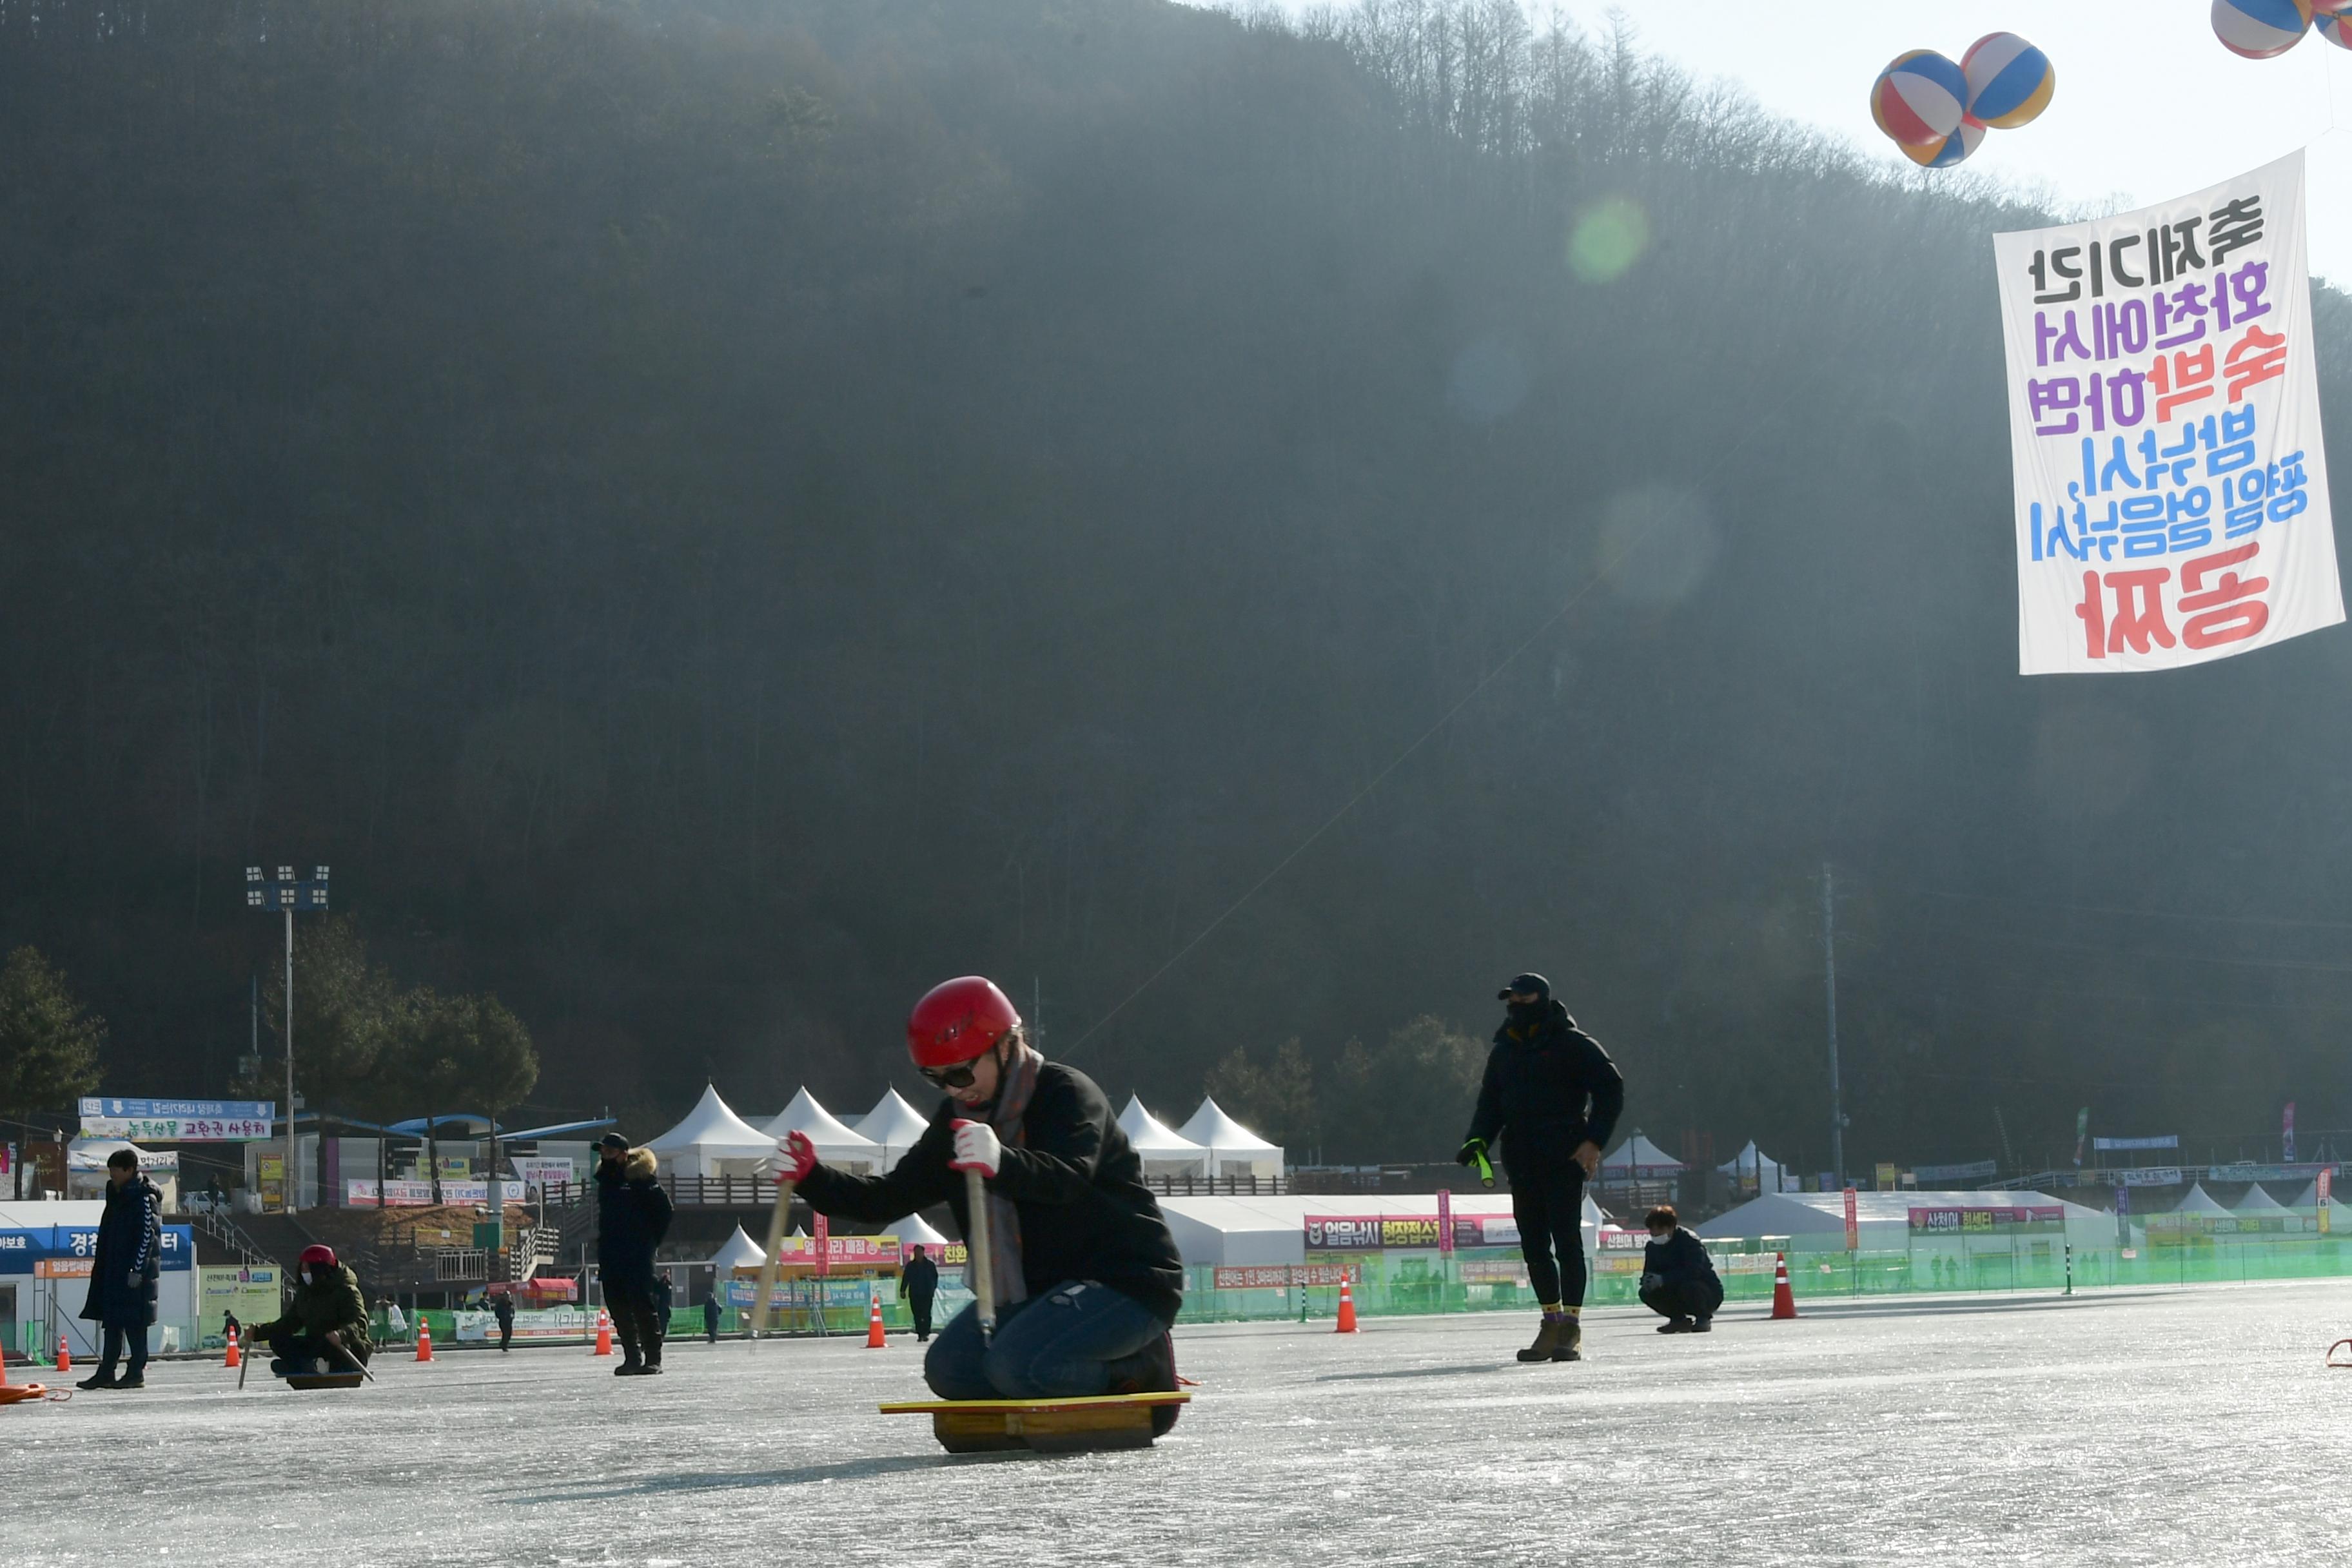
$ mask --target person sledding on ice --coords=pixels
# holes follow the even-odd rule
[[[372,1356],[366,1302],[353,1270],[340,1265],[331,1247],[314,1244],[301,1251],[290,1302],[278,1319],[249,1328],[248,1343],[268,1345],[273,1358],[268,1370],[280,1378],[362,1372]]]
[[[1029,1043],[1011,1001],[985,978],[965,977],[939,985],[919,1002],[907,1023],[909,1053],[921,1074],[946,1094],[927,1131],[886,1176],[859,1178],[822,1165],[807,1135],[794,1131],[779,1147],[781,1173],[818,1213],[879,1224],[945,1201],[966,1237],[973,1235],[964,1172],[983,1177],[996,1324],[988,1338],[975,1300],[945,1326],[925,1353],[925,1381],[941,1400],[1034,1400],[1173,1391],[1178,1387],[1171,1334],[1185,1279],[1179,1253],[1133,1150],[1098,1085],[1082,1072],[1045,1059]]]

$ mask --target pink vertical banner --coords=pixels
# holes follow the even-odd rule
[[[1454,1249],[1454,1241],[1450,1189],[1439,1189],[1437,1193],[1438,1247],[1441,1255],[1450,1255]]]
[[[1843,1188],[1843,1213],[1847,1247],[1850,1252],[1858,1250],[1858,1222],[1856,1189],[1851,1185]]]
[[[819,1278],[824,1278],[828,1273],[830,1249],[829,1243],[829,1223],[826,1215],[820,1213],[814,1215],[812,1233],[813,1248],[815,1256],[814,1274]]]

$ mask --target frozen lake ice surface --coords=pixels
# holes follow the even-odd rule
[[[2341,1496],[2352,1373],[2326,1371],[2322,1352],[2352,1324],[2343,1284],[2294,1284],[1807,1307],[1795,1323],[1736,1308],[1706,1337],[1658,1337],[1647,1314],[1601,1310],[1588,1319],[1586,1363],[1522,1367],[1511,1358],[1534,1324],[1517,1314],[1371,1320],[1352,1338],[1319,1323],[1180,1329],[1180,1367],[1202,1384],[1175,1432],[1152,1450],[1075,1457],[942,1456],[923,1417],[878,1415],[877,1401],[925,1397],[912,1340],[678,1343],[664,1378],[619,1380],[581,1348],[379,1355],[376,1387],[298,1394],[255,1368],[244,1393],[217,1363],[156,1363],[145,1391],[0,1409],[7,1471],[0,1563],[377,1564],[1165,1563],[2322,1563],[2347,1556]]]

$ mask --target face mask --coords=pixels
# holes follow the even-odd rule
[[[1652,1233],[1650,1239],[1654,1244],[1664,1244],[1671,1240],[1673,1234],[1670,1230],[1664,1233]]]

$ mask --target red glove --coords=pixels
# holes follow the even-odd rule
[[[955,1144],[948,1165],[950,1170],[960,1172],[977,1170],[986,1178],[992,1179],[997,1175],[1001,1161],[1001,1142],[992,1128],[985,1123],[958,1119],[951,1122]]]
[[[803,1131],[793,1131],[777,1147],[776,1177],[779,1182],[788,1181],[796,1184],[805,1180],[818,1163],[813,1142]]]

